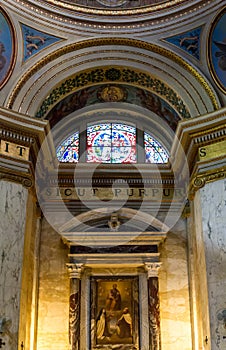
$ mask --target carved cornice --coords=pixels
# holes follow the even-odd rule
[[[130,165],[112,167],[108,165],[102,167],[100,166],[95,171],[95,176],[92,176],[92,180],[86,175],[90,173],[88,164],[80,165],[78,173],[75,167],[70,165],[60,168],[56,164],[52,164],[50,168],[45,168],[45,184],[51,188],[55,188],[58,186],[63,188],[72,187],[76,185],[87,187],[93,186],[106,187],[112,186],[116,178],[125,179],[131,188],[138,188],[144,185],[149,188],[154,188],[159,186],[166,190],[181,187],[176,175],[185,161],[188,162],[191,176],[190,181],[190,194],[209,182],[216,181],[225,177],[225,156],[224,151],[226,139],[226,107],[210,114],[180,122],[177,132],[175,142],[172,149],[172,168],[168,165],[154,169],[148,164],[138,165],[134,168]],[[32,180],[34,173],[33,167],[42,143],[45,139],[49,129],[48,122],[26,116],[4,109],[0,109],[0,116],[3,124],[2,131],[2,138],[15,143],[27,145],[30,149],[30,154],[32,158],[28,160],[21,160],[6,153],[1,155],[1,179],[6,179],[21,183],[28,188],[32,187]],[[47,153],[47,164],[51,162],[55,154],[54,143],[50,140],[46,146],[45,150]],[[202,147],[206,147],[209,153],[207,158],[201,158],[199,152]],[[186,159],[179,157],[178,145],[182,145]],[[174,162],[178,162],[178,166],[175,166]]]
[[[207,135],[207,133],[219,132],[222,128],[226,127],[226,108],[218,108],[216,111],[211,113],[190,119],[185,121],[181,121],[178,126],[177,135],[178,139],[182,138],[184,133],[186,132],[188,136],[192,135],[192,137],[202,141],[201,138]],[[188,133],[185,128],[189,128],[189,129]],[[216,133],[217,137],[221,135]],[[204,138],[203,141],[207,141]]]
[[[7,129],[3,127],[4,128],[0,128],[0,135],[1,139],[18,143],[28,146],[35,142],[34,138],[30,135],[23,133],[23,130],[20,131],[22,132],[15,132],[15,130],[10,130],[10,128]]]
[[[54,60],[72,52],[91,47],[108,45],[136,47],[137,48],[146,50],[165,57],[171,60],[193,75],[200,85],[202,85],[207,94],[208,94],[213,106],[214,110],[218,109],[219,105],[216,97],[212,89],[202,75],[193,67],[176,54],[157,45],[138,40],[125,38],[118,38],[112,37],[110,38],[99,38],[86,40],[64,46],[51,53],[31,67],[18,82],[11,94],[8,101],[7,106],[8,108],[12,108],[15,101],[21,89],[30,78],[42,68]],[[58,101],[67,93],[83,87],[87,84],[83,80],[73,82],[74,77],[66,79],[69,81],[66,91],[64,93],[65,83],[62,83],[62,87],[58,92],[58,94],[55,88],[49,95],[43,103],[44,112],[39,116],[41,117],[46,113],[50,105]],[[154,90],[153,77],[149,76],[149,74],[145,73],[149,82],[140,86]],[[176,105],[180,114],[183,114],[181,108],[183,108],[183,102],[177,94],[172,90],[172,91],[175,96],[176,100],[178,100]],[[104,74],[104,78],[107,82],[112,81],[115,83],[122,81],[121,76],[117,78],[111,79],[110,76],[106,79]],[[89,69],[81,73],[86,75],[92,71]],[[125,68],[123,67],[116,67],[121,71]],[[145,74],[141,70],[139,74]],[[157,93],[161,94],[161,88]],[[163,97],[167,100],[167,95]],[[141,84],[138,80],[137,85]],[[75,76],[78,78],[79,73]],[[169,87],[165,87],[168,91]],[[91,82],[87,83],[91,85]],[[57,99],[55,95],[57,93]]]
[[[226,139],[226,108],[221,108],[223,109],[199,117],[186,120],[179,122],[171,152],[171,157],[174,163],[173,163],[172,168],[180,172],[183,164],[187,164],[190,172],[190,183],[197,177],[208,175],[207,177],[209,180],[209,171],[217,171],[222,168],[225,156],[222,148]],[[202,156],[202,151],[206,151],[206,156]],[[216,181],[217,178],[213,177]]]
[[[0,108],[0,119],[1,123],[0,134],[1,143],[0,152],[1,153],[0,160],[0,179],[20,183],[27,188],[33,188],[34,182],[34,170],[39,151],[44,140],[49,130],[48,122],[35,119],[4,108]],[[51,153],[51,142],[48,143],[49,148],[48,152]]]
[[[93,185],[111,186],[117,178],[123,179],[122,184],[126,180],[128,184],[134,187],[138,187],[144,184],[151,186],[164,186],[164,188],[173,188],[176,182],[178,184],[174,175],[170,168],[160,167],[156,171],[156,167],[151,168],[150,164],[137,164],[135,168],[123,163],[124,167],[116,165],[110,166],[100,165],[93,175],[90,178],[90,172],[92,171],[93,167],[88,164],[83,164],[79,163],[80,172],[76,172],[76,166],[68,166],[67,171],[64,169],[58,169],[57,174],[50,172],[48,178],[45,179],[49,186],[57,186],[64,187],[77,185],[82,186],[88,186]],[[120,181],[117,181],[118,185],[120,186]],[[114,175],[114,170],[116,171]]]
[[[100,267],[103,268],[109,267],[120,268],[127,268],[131,264],[134,268],[144,266],[144,259],[150,262],[158,261],[159,257],[159,253],[147,253],[143,254],[123,253],[119,254],[117,253],[107,254],[69,254],[70,261],[76,261],[76,265],[79,264],[84,264],[86,268]]]

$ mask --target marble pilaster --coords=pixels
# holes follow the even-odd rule
[[[205,252],[203,240],[202,219],[200,199],[200,193],[197,192],[194,199],[191,203],[191,215],[187,218],[188,230],[188,259],[189,271],[190,293],[191,316],[192,336],[193,350],[208,349],[205,340],[208,335],[209,338],[209,313],[207,284]]]
[[[68,249],[63,243],[60,235],[49,225],[47,221],[43,218],[42,222],[40,243],[39,282],[38,313],[37,346],[37,350],[64,350],[69,349],[68,332],[68,304],[70,289],[66,266],[68,255]]]
[[[181,219],[167,235],[167,239],[160,248],[162,266],[159,272],[159,287],[160,309],[161,337],[161,344],[162,350],[192,350],[191,335],[190,308],[188,275],[187,254],[187,243],[186,220]]]
[[[200,191],[200,197],[203,233],[203,239],[205,252],[208,290],[210,321],[210,335],[208,335],[211,350],[222,350],[226,348],[226,298],[225,294],[226,282],[226,213],[226,180],[224,179],[218,181],[206,184]]]
[[[26,216],[27,190],[22,185],[5,181],[0,181],[0,191],[1,195],[0,208],[0,218],[1,222],[0,229],[0,317],[5,318],[4,322],[3,333],[1,337],[5,343],[4,350],[15,350],[18,345],[19,313],[20,311],[20,294],[22,270],[23,259],[24,239]]]

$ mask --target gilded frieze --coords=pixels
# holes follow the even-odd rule
[[[141,72],[134,69],[127,69],[123,67],[112,67],[98,68],[91,70],[84,71],[75,75],[64,81],[58,86],[52,90],[48,97],[44,100],[36,115],[37,118],[43,118],[52,107],[54,105],[67,95],[84,87],[102,83],[106,84],[110,82],[125,83],[144,88],[161,96],[171,105],[172,105],[183,118],[189,118],[190,116],[189,111],[180,97],[169,87],[164,82],[145,72]]]
[[[66,10],[74,11],[79,13],[83,13],[95,16],[96,15],[118,15],[142,15],[147,14],[156,11],[168,10],[175,7],[191,1],[185,0],[170,0],[172,1],[164,0],[156,0],[151,5],[150,1],[140,0],[139,4],[133,3],[129,0],[110,0],[100,0],[92,1],[76,0],[72,1],[68,0],[45,0],[45,2],[58,7],[62,8]],[[29,0],[25,1],[29,3]],[[116,6],[118,2],[119,6]]]
[[[85,87],[77,91],[68,94],[53,106],[50,111],[46,114],[45,119],[49,120],[51,127],[57,124],[61,120],[71,113],[84,107],[92,105],[94,110],[96,104],[107,102],[125,102],[132,105],[140,106],[155,113],[160,118],[166,122],[174,130],[176,130],[177,124],[181,118],[179,113],[164,100],[155,93],[133,86],[126,84],[117,84],[101,84]],[[106,111],[100,114],[98,113],[99,117],[106,118]],[[114,112],[114,116],[118,116],[118,112]],[[92,113],[93,117],[96,113]],[[121,117],[123,117],[123,113],[121,113]]]
[[[36,115],[37,118],[43,118],[52,107],[63,98],[69,94],[78,90],[84,87],[103,83],[105,84],[110,82],[125,83],[144,88],[157,94],[167,101],[178,113],[183,118],[189,118],[190,114],[188,109],[185,105],[183,101],[174,90],[161,80],[153,76],[146,72],[133,69],[127,69],[123,67],[115,66],[106,67],[87,70],[70,77],[64,81],[58,86],[52,90],[48,97],[44,100]],[[202,79],[205,84],[208,90],[208,84]]]

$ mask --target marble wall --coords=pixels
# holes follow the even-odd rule
[[[20,315],[19,338],[19,344],[23,344],[25,349],[36,350],[37,313],[38,280],[39,272],[39,254],[40,232],[41,213],[36,204],[36,200],[31,191],[28,195],[27,204],[28,211],[27,209],[26,225],[24,239],[24,251],[22,275],[20,306]]]
[[[0,228],[0,317],[5,318],[4,327],[4,333],[0,336],[6,344],[4,347],[5,350],[14,350],[17,348],[19,323],[20,301],[20,293],[23,257],[24,241],[24,237],[26,214],[27,190],[18,184],[4,181],[0,181],[0,191],[1,195],[0,206],[0,219],[1,223]]]
[[[226,180],[221,180],[215,182],[206,184],[200,191],[200,199],[202,210],[203,236],[205,251],[207,274],[210,320],[211,334],[211,350],[226,350],[226,268]]]
[[[180,220],[170,233],[168,233],[167,238],[161,249],[161,259],[162,265],[159,271],[159,288],[160,306],[161,328],[161,336],[162,350],[192,350],[190,315],[189,289],[188,276],[187,251],[187,244],[186,225],[185,221]]]
[[[191,311],[193,349],[195,350],[206,349],[204,350],[210,349],[209,344],[205,342],[206,336],[209,336],[210,331],[209,320],[208,294],[207,289],[206,262],[203,238],[202,212],[201,208],[200,193],[197,192],[194,199],[191,203],[191,213],[188,219],[188,242],[189,246],[188,253],[188,258],[190,281],[190,289]]]
[[[39,286],[38,315],[37,346],[37,350],[64,350],[69,349],[68,323],[69,307],[69,289],[70,283],[66,265],[68,261],[68,248],[63,243],[58,233],[43,219],[42,226],[40,244],[40,263]]]

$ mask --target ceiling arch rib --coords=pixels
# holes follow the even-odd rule
[[[149,26],[154,24],[157,26],[166,24],[166,18],[171,19],[174,23],[180,21],[181,17],[186,18],[193,18],[195,13],[196,17],[202,14],[206,17],[206,14],[211,10],[213,1],[211,0],[155,0],[155,3],[150,4],[146,2],[145,6],[140,6],[143,0],[139,0],[139,6],[131,7],[131,1],[128,2],[128,8],[114,8],[110,7],[94,8],[93,6],[93,1],[88,1],[85,5],[84,0],[80,0],[80,5],[76,0],[72,2],[71,0],[62,1],[60,0],[16,0],[3,0],[10,5],[13,3],[14,7],[16,7],[18,12],[26,13],[28,16],[36,12],[36,16],[42,19],[47,18],[59,25],[59,18],[61,18],[61,23],[69,25],[76,24],[77,27],[82,27],[85,31],[91,28],[92,26],[95,31],[97,24],[103,23],[102,28],[111,28],[121,22],[121,27],[127,25],[127,27],[133,30],[134,28],[138,29],[143,27],[145,22]],[[111,23],[112,17],[114,15],[114,23]],[[215,2],[220,2],[220,0],[215,0]]]
[[[153,44],[148,44],[141,41],[130,39],[107,38],[100,39],[88,40],[66,46],[53,52],[39,61],[24,74],[16,84],[10,95],[6,105],[8,107],[26,114],[35,115],[43,102],[48,104],[48,98],[58,89],[58,97],[51,106],[51,107],[65,97],[62,87],[69,81],[79,76],[83,83],[71,87],[73,88],[65,93],[69,93],[86,85],[94,85],[98,83],[124,83],[129,77],[128,73],[132,67],[137,79],[130,77],[130,84],[136,86],[140,86],[156,93],[156,82],[163,87],[157,90],[157,94],[162,95],[167,101],[167,89],[175,94],[175,98],[187,109],[192,117],[212,111],[219,107],[219,102],[212,88],[203,75],[178,56],[167,50]],[[87,81],[87,76],[99,69],[103,69],[103,77],[96,81]],[[113,68],[120,72],[119,78],[104,74]],[[152,82],[152,84],[147,84],[147,79]]]

